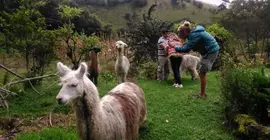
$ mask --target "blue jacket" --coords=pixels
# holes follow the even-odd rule
[[[206,32],[204,27],[199,25],[197,26],[196,26],[194,30],[191,31],[188,37],[188,40],[186,44],[182,46],[178,46],[174,49],[178,52],[182,52],[187,53],[191,50],[198,52],[202,55],[204,55],[218,51],[219,51],[220,48],[217,42],[213,36],[212,36],[207,32]]]

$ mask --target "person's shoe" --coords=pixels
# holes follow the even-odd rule
[[[203,96],[199,93],[196,94],[193,94],[192,97],[195,98],[206,98],[207,97],[206,93],[205,96]]]
[[[176,84],[175,87],[178,88],[183,88],[183,85],[181,84]]]
[[[177,84],[178,83],[174,83],[173,86],[175,87]]]

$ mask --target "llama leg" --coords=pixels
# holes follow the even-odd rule
[[[96,78],[99,76],[95,75],[93,78],[93,81],[96,86],[97,86],[98,83],[97,82],[98,79]]]
[[[117,76],[117,78],[118,84],[122,83],[121,80],[121,74]]]
[[[180,71],[179,69],[180,72],[179,74],[181,78],[183,75],[182,76],[183,69],[180,64]]]
[[[195,80],[196,78],[196,70],[194,68],[190,68],[189,71],[192,77],[192,80]]]
[[[197,76],[198,78],[198,73],[196,69],[196,68],[195,66],[192,70],[193,77],[194,79],[192,80],[196,80]]]
[[[126,81],[126,74],[122,74],[121,79],[122,83]]]
[[[97,86],[98,84],[98,75],[96,75],[95,80]]]

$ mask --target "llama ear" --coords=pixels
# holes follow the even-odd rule
[[[57,64],[57,68],[58,74],[60,77],[64,76],[69,72],[72,70],[63,64],[64,63],[58,62]]]
[[[76,75],[80,78],[84,78],[82,77],[86,74],[87,70],[87,66],[85,62],[82,62],[80,65],[79,70],[78,68],[79,73]]]
[[[125,47],[129,47],[128,46],[125,42],[124,45]]]

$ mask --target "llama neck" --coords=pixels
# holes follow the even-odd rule
[[[90,57],[91,65],[92,66],[96,67],[97,65],[97,54],[93,51],[91,51],[90,54],[89,59]]]
[[[80,98],[76,99],[73,103],[74,109],[75,109],[77,124],[77,129],[79,133],[82,140],[88,140],[92,139],[93,135],[92,131],[93,129],[93,119],[95,115],[97,115],[98,112],[96,111],[99,105],[99,99],[98,92],[94,84],[86,77],[84,80],[85,81],[84,86],[83,96]]]
[[[123,49],[118,49],[118,57],[123,56],[124,56],[124,49],[122,48]]]
[[[119,51],[118,49],[118,57],[117,60],[118,58],[118,63],[121,65],[123,62],[124,53],[124,49],[120,49]]]

